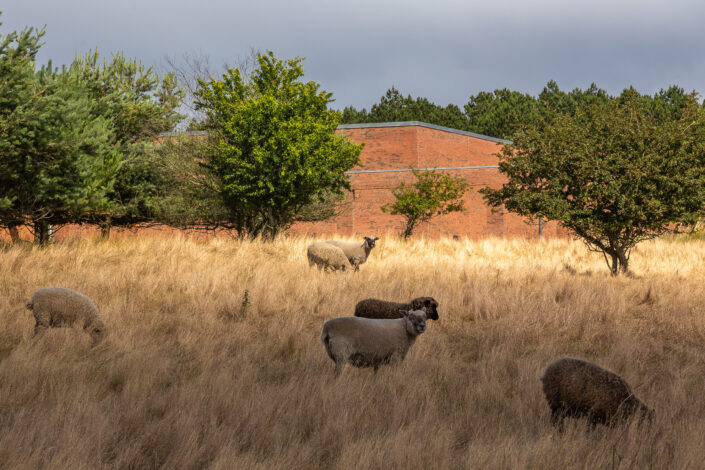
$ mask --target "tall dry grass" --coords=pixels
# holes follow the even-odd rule
[[[318,468],[701,468],[705,459],[705,241],[642,243],[631,257],[635,278],[610,278],[601,258],[574,241],[533,242],[490,240],[475,242],[382,240],[359,273],[325,274],[308,267],[305,256],[306,239],[280,240],[270,244],[217,240],[198,242],[176,237],[108,242],[74,242],[45,249],[17,246],[0,251],[0,468],[125,468],[305,469]],[[352,314],[355,302],[365,297],[404,299],[430,294],[440,301],[440,321],[432,322],[401,365],[379,370],[347,368],[337,381],[318,335],[327,318]],[[589,429],[576,420],[561,434],[553,430],[538,378],[548,361],[566,355],[585,357],[623,375],[657,415],[652,425]],[[23,304],[35,289],[50,284],[78,289],[95,299],[112,331],[97,348],[81,332],[59,328],[33,340],[33,319]],[[562,269],[568,263],[578,274]]]

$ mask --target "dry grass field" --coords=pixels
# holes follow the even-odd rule
[[[633,277],[610,278],[602,258],[575,241],[397,241],[392,237],[383,238],[359,273],[322,273],[308,266],[304,252],[309,239],[280,239],[270,244],[224,240],[197,241],[177,237],[66,242],[47,249],[17,245],[0,251],[0,465],[4,469],[172,468],[176,469],[473,468],[490,469],[703,468],[705,451],[705,241],[642,243],[632,255]],[[373,370],[347,367],[337,381],[319,337],[325,319],[352,314],[356,301],[368,297],[404,300],[423,295],[433,295],[440,303],[440,321],[430,323],[401,365]],[[562,434],[552,429],[539,378],[548,361],[566,355],[587,358],[624,376],[641,399],[657,411],[652,424],[589,429],[581,421],[571,420]],[[35,289],[49,284],[74,288],[94,298],[112,331],[105,341],[93,348],[86,334],[70,329],[56,329],[32,339],[33,318],[23,305]]]

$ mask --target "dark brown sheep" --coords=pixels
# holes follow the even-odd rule
[[[632,415],[641,414],[651,419],[654,412],[636,397],[628,383],[618,375],[585,360],[574,358],[560,358],[550,363],[541,378],[546,399],[551,410],[551,420],[553,424],[562,427],[562,420],[566,417],[587,417],[592,425],[601,424],[611,425]]]
[[[433,297],[418,297],[407,303],[402,303],[387,301],[376,299],[367,299],[360,301],[356,304],[354,315],[358,317],[388,319],[402,318],[402,314],[399,310],[420,310],[425,308],[427,313],[427,317],[432,320],[438,320],[439,316],[437,311],[438,303]]]

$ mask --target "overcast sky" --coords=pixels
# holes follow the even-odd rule
[[[370,107],[393,85],[405,94],[425,97],[442,106],[452,102],[462,107],[471,95],[504,87],[536,95],[550,79],[556,80],[561,89],[585,88],[593,82],[613,94],[632,84],[641,92],[653,93],[674,83],[689,90],[705,91],[705,3],[701,0],[592,0],[588,1],[544,0],[497,0],[493,1],[429,0],[382,1],[268,0],[233,1],[223,0],[120,0],[10,0],[3,2],[0,31],[4,34],[27,26],[46,26],[47,34],[39,58],[42,63],[51,58],[55,64],[69,63],[76,53],[98,47],[101,54],[120,51],[164,71],[166,57],[180,58],[184,53],[207,55],[213,65],[233,64],[251,49],[272,50],[278,58],[305,57],[306,78],[318,82],[335,96],[333,107]]]

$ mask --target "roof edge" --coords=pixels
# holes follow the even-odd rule
[[[408,127],[415,126],[424,127],[436,130],[453,133],[504,144],[511,144],[511,141],[470,132],[442,126],[427,123],[419,121],[405,121],[401,122],[366,123],[352,124],[345,124],[339,125],[337,129],[379,128],[392,127]]]

